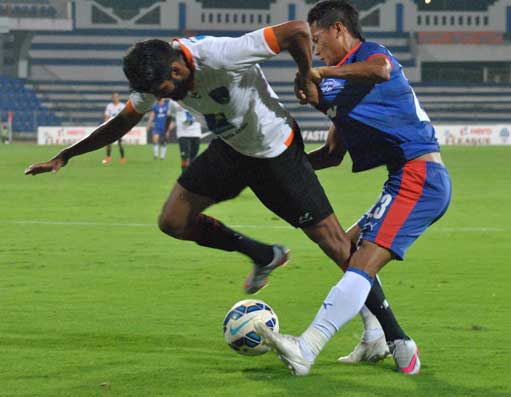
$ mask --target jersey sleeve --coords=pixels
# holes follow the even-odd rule
[[[133,92],[130,94],[129,101],[134,111],[140,114],[144,114],[151,111],[156,101],[156,97],[152,94],[144,93]]]
[[[108,104],[105,109],[104,114],[104,116],[109,118],[110,116],[111,118],[111,106],[112,105]]]
[[[173,102],[169,100],[168,105],[167,116],[170,117],[174,119],[176,118],[177,108],[176,104]]]
[[[385,58],[389,61],[392,66],[393,64],[393,56],[387,48],[380,44],[372,42],[366,42],[360,49],[357,54],[356,61],[359,62],[366,61],[374,57],[380,56]]]
[[[200,49],[199,54],[203,63],[217,69],[222,69],[230,71],[240,71],[248,68],[260,62],[273,57],[280,52],[278,42],[272,27],[267,27],[235,38],[221,37],[208,37],[197,44]]]

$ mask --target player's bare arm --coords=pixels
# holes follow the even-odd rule
[[[173,119],[171,119],[165,134],[169,141],[172,135],[172,131],[175,129],[176,125]]]
[[[153,113],[152,111],[149,115],[147,124],[146,129],[147,131],[151,131],[152,128],[155,115],[154,111]]]
[[[317,170],[336,166],[340,165],[344,157],[346,150],[343,146],[338,134],[334,125],[332,124],[328,133],[327,139],[324,145],[317,149],[308,153],[307,155],[310,162],[314,169]]]
[[[34,164],[28,167],[25,171],[25,175],[35,175],[47,172],[56,172],[62,167],[66,165],[69,160],[73,157],[99,149],[116,141],[132,129],[141,119],[144,115],[135,112],[130,105],[124,108],[118,115],[112,118],[95,129],[90,135],[73,145],[63,150],[52,159],[46,162]]]
[[[315,68],[311,76],[316,83],[318,83],[325,78],[340,78],[346,80],[350,80],[366,82],[369,84],[381,83],[390,79],[390,75],[392,68],[390,61],[383,55],[379,56],[377,55],[365,61],[338,66],[327,66]]]
[[[274,26],[273,28],[278,44],[280,50],[287,50],[295,61],[298,67],[298,73],[295,82],[300,91],[300,101],[304,103],[312,102],[317,95],[317,89],[312,79],[311,69],[312,67],[312,44],[310,30],[306,21],[297,20]]]

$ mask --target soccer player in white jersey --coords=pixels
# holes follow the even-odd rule
[[[173,101],[169,101],[169,115],[174,119],[175,129],[180,151],[182,172],[185,171],[198,154],[200,144],[201,132],[201,125],[192,114],[177,103]]]
[[[112,93],[112,102],[108,104],[105,110],[104,117],[105,122],[112,118],[116,116],[124,109],[125,105],[124,103],[120,101],[118,93]],[[120,163],[124,164],[126,161],[124,148],[122,142],[122,137],[117,140],[118,144],[120,153]],[[112,145],[111,143],[107,145],[106,154],[106,158],[102,160],[102,164],[109,164],[112,160],[111,153],[112,149]]]
[[[283,24],[258,30],[236,38],[198,37],[167,42],[154,39],[136,43],[123,59],[124,70],[133,91],[124,110],[81,141],[63,150],[51,160],[29,166],[25,172],[32,175],[59,170],[74,156],[96,150],[119,139],[141,120],[145,112],[149,112],[158,97],[173,99],[203,122],[218,137],[195,160],[180,177],[172,189],[159,218],[159,227],[165,233],[177,239],[193,241],[202,246],[245,254],[252,259],[254,266],[245,283],[246,293],[255,293],[266,285],[268,276],[273,270],[287,262],[288,251],[285,247],[259,242],[231,229],[219,221],[202,213],[211,205],[234,198],[246,187],[250,187],[265,206],[292,225],[301,229],[312,240],[341,268],[345,265],[352,252],[352,243],[341,227],[305,153],[299,129],[292,117],[281,103],[266,79],[258,63],[287,50],[297,63],[301,87],[306,96],[315,89],[311,74],[312,56],[310,31],[305,21],[291,21]],[[381,332],[380,324],[369,310],[378,311],[374,305],[387,305],[380,283],[376,279],[367,299],[368,309],[361,310],[366,333]],[[389,352],[385,347],[372,355],[371,360],[382,359]],[[391,316],[391,311],[387,310],[379,315]],[[373,295],[381,298],[370,299]]]

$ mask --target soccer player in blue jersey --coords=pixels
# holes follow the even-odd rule
[[[173,124],[171,120],[169,124],[169,101],[160,97],[154,105],[151,112],[150,112],[147,126],[147,130],[152,131],[153,151],[153,156],[154,160],[160,159],[164,161],[167,148],[167,139]]]
[[[426,229],[446,212],[451,198],[451,185],[448,173],[442,162],[434,129],[427,115],[420,105],[399,63],[389,50],[377,43],[365,41],[360,28],[358,12],[350,2],[343,0],[326,0],[318,3],[309,11],[308,20],[316,53],[328,66],[315,69],[313,73],[319,86],[317,93],[305,95],[298,85],[295,90],[301,102],[309,102],[329,117],[332,122],[326,145],[307,155],[315,169],[339,165],[347,151],[352,159],[354,173],[385,165],[390,173],[379,198],[366,214],[347,232],[353,242],[358,242],[358,250],[349,258],[349,266],[343,278],[330,291],[309,328],[299,337],[271,333],[259,324],[255,324],[257,329],[296,375],[306,375],[321,350],[340,328],[354,317],[362,308],[379,270],[392,260],[403,260],[406,250]],[[382,321],[386,339],[398,367],[403,374],[415,375],[420,369],[417,345],[398,327],[389,327]],[[384,304],[378,310],[387,311]],[[360,355],[356,348],[352,355]]]

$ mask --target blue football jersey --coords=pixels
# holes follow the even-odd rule
[[[159,132],[161,133],[165,132],[169,109],[169,101],[165,101],[161,106],[159,102],[155,103],[153,107],[154,117],[154,127],[155,132]]]
[[[374,56],[385,56],[392,65],[390,80],[376,84],[343,80],[339,78],[326,78],[320,83],[321,95],[319,109],[331,119],[340,135],[344,146],[349,152],[353,162],[353,171],[358,172],[382,165],[386,165],[392,168],[399,167],[407,161],[427,153],[440,151],[430,119],[422,108],[414,92],[404,74],[401,66],[388,49],[378,43],[363,41],[346,55],[339,65],[365,61]]]

